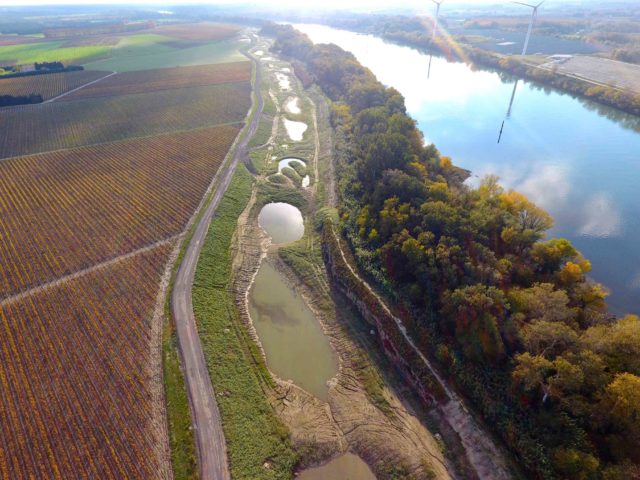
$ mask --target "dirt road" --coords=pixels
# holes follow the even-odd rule
[[[210,202],[203,214],[189,243],[176,277],[171,299],[172,312],[176,327],[191,409],[200,468],[200,479],[205,480],[226,480],[230,479],[225,440],[218,408],[199,337],[192,304],[192,287],[198,258],[212,218],[232,178],[238,163],[246,158],[248,142],[256,132],[263,104],[260,88],[261,82],[261,74],[259,60],[249,57],[254,62],[256,74],[254,86],[255,101],[255,113],[237,146],[234,156],[220,178]]]

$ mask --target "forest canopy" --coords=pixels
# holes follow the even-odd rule
[[[604,479],[611,480],[637,478],[640,465],[640,374],[640,317],[631,315],[616,319],[607,309],[605,288],[589,279],[590,263],[566,239],[548,239],[545,232],[554,224],[550,215],[518,192],[504,189],[495,176],[485,177],[476,189],[465,182],[469,174],[425,142],[413,119],[407,115],[403,97],[394,89],[385,87],[349,53],[334,45],[313,45],[309,38],[286,25],[265,25],[264,33],[276,36],[275,50],[298,62],[332,101],[332,120],[336,141],[336,165],[339,182],[341,226],[361,270],[412,317],[410,329],[418,344],[450,376],[519,459],[531,478]]]

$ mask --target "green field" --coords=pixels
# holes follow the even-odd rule
[[[31,64],[37,62],[44,62],[59,61],[67,63],[80,63],[85,62],[90,59],[106,55],[112,47],[106,46],[94,46],[60,47],[65,42],[44,42],[42,43],[35,43],[18,45],[0,46],[0,62],[14,62],[17,64]]]
[[[134,41],[133,43],[115,47],[110,53],[110,58],[102,59],[84,64],[85,68],[95,70],[117,71],[119,72],[183,66],[188,66],[239,61],[247,60],[245,56],[240,53],[239,48],[243,45],[235,40],[226,40],[213,42],[189,48],[176,48],[158,43],[146,41]],[[147,35],[145,37],[161,37],[156,35]]]

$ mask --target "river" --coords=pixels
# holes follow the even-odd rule
[[[435,144],[443,155],[451,156],[455,164],[472,171],[471,183],[490,173],[499,175],[503,186],[519,190],[552,214],[556,222],[549,235],[568,238],[592,263],[592,278],[604,284],[611,292],[608,302],[614,313],[639,312],[640,276],[640,133],[640,120],[612,109],[579,100],[555,90],[543,89],[522,80],[518,82],[511,109],[509,105],[514,91],[514,80],[503,81],[497,72],[473,69],[463,62],[448,62],[443,58],[429,55],[410,48],[386,42],[378,38],[319,25],[297,24],[296,28],[307,34],[316,43],[334,43],[351,52],[386,85],[394,87],[404,95],[409,114],[416,120],[427,142]]]

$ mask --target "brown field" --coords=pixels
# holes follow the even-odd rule
[[[55,102],[37,105],[5,108],[0,116],[0,158],[26,155],[62,149],[177,131],[189,130],[224,123],[235,123],[244,120],[251,103],[250,95],[251,87],[249,81],[240,83],[184,88],[143,94],[85,99],[69,102]]]
[[[196,86],[201,86],[249,81],[251,77],[252,67],[250,62],[236,62],[231,63],[137,71],[119,73],[102,81],[77,91],[65,97],[65,101],[83,98],[133,94]]]
[[[54,73],[22,77],[8,78],[4,78],[0,77],[0,95],[11,95],[16,96],[34,94],[40,94],[46,100],[54,97],[102,77],[108,74],[108,72],[92,71],[79,71],[75,72]]]
[[[239,32],[240,28],[230,25],[210,23],[196,23],[194,24],[187,24],[165,25],[156,28],[152,33],[169,36],[183,40],[202,42],[221,40],[226,38],[230,38]]]
[[[80,37],[75,37],[68,40],[60,46],[64,47],[93,46],[103,45],[101,46],[114,46],[118,44],[122,37],[114,35],[96,35],[98,36]]]
[[[24,36],[20,35],[0,35],[0,46],[19,45],[19,44],[36,43],[41,42],[44,40],[41,38]]]
[[[567,61],[556,63],[548,63],[543,67],[554,68],[559,72],[575,76],[589,81],[619,88],[640,94],[640,65],[636,65],[632,64],[604,58],[589,56],[574,56]]]
[[[181,232],[197,206],[240,129],[237,125],[211,128],[17,158],[0,162],[0,300],[15,294],[171,237]]]
[[[155,21],[149,21],[124,24],[96,25],[92,27],[51,28],[43,30],[44,37],[51,38],[65,39],[73,37],[80,37],[110,35],[120,33],[137,32],[151,29],[155,27]]]
[[[158,292],[158,285],[170,248],[169,243],[47,289],[36,292],[18,301],[0,303],[0,478],[7,480],[32,479],[62,480],[87,479],[138,479],[167,478],[170,466],[163,452],[164,437],[162,410],[154,408],[153,381],[149,367],[153,360],[152,315]]]

